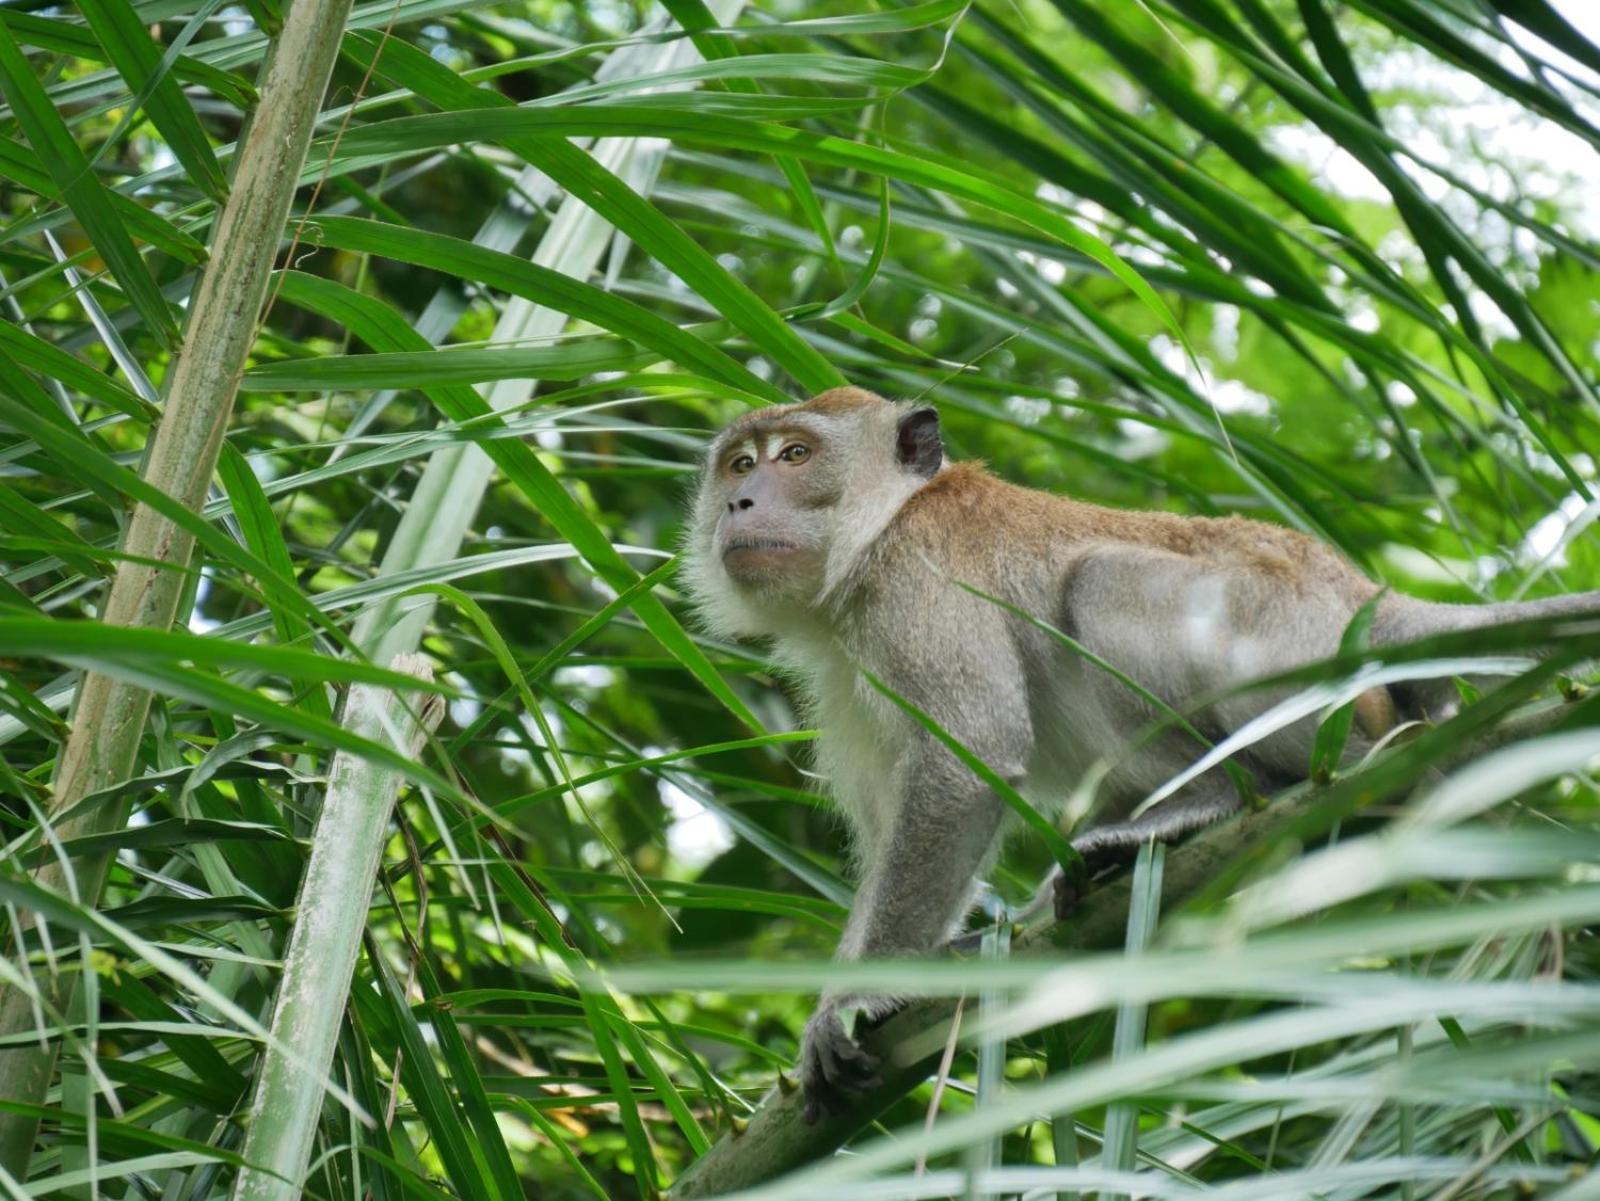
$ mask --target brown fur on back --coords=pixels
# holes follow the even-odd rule
[[[1118,543],[1152,547],[1222,567],[1233,567],[1267,574],[1298,590],[1331,587],[1362,602],[1377,588],[1336,553],[1312,537],[1290,529],[1240,517],[1208,518],[1153,511],[1115,509],[1013,485],[990,474],[980,462],[965,461],[948,465],[906,502],[894,526],[912,539],[955,560],[947,565],[958,569],[962,560],[983,563],[1005,546],[1010,554],[1020,547],[1059,568],[1091,546]]]

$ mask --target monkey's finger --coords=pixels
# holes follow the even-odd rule
[[[858,1044],[852,1041],[841,1041],[832,1048],[834,1058],[843,1063],[851,1065],[865,1065],[872,1068],[877,1066],[878,1058],[864,1049]]]
[[[859,1073],[875,1073],[879,1067],[879,1059],[873,1055],[862,1051],[858,1051],[849,1057],[852,1069]]]
[[[805,1093],[805,1106],[802,1116],[808,1125],[813,1125],[824,1117],[844,1110],[847,1106],[847,1100],[842,1089],[823,1077],[807,1087]]]

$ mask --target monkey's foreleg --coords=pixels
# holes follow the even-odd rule
[[[837,954],[840,959],[916,955],[930,952],[950,934],[970,903],[975,876],[994,846],[1004,811],[1002,803],[953,759],[939,760],[908,772],[908,788],[879,847],[875,847]],[[892,997],[829,991],[807,1025],[803,1041],[800,1073],[806,1096],[806,1119],[813,1122],[823,1112],[845,1107],[849,1093],[870,1090],[878,1085],[878,1061],[861,1050],[845,1029],[841,1011],[854,1007],[869,1019],[886,1016],[897,1004]]]

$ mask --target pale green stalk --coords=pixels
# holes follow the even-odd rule
[[[995,1102],[1004,1087],[1004,1072],[1007,1040],[1004,1035],[986,1034],[978,1042],[978,1067],[974,1104],[980,1106]],[[1003,1138],[999,1136],[975,1142],[968,1147],[964,1159],[967,1201],[988,1201],[998,1195],[979,1184],[991,1171],[1000,1165]],[[980,955],[983,961],[991,964],[1009,955],[1011,926],[1009,912],[999,897],[990,892],[985,899],[985,906],[993,923],[983,932]],[[980,1024],[984,1025],[1005,1006],[1006,998],[998,989],[987,988],[979,993],[977,1009]]]
[[[271,1027],[277,1043],[262,1053],[243,1154],[248,1165],[237,1176],[233,1196],[238,1200],[297,1197],[322,1108],[325,1072],[332,1061],[342,1013],[365,926],[369,898],[401,778],[400,772],[342,751],[335,758],[301,888]],[[415,755],[443,712],[438,695],[400,697],[379,686],[357,685],[351,688],[342,717],[343,726],[364,738],[393,745]],[[392,667],[430,682],[433,672],[419,654],[395,657]],[[337,830],[343,835],[338,841],[324,834]],[[413,716],[413,706],[420,707],[421,724]]]
[[[1139,851],[1131,883],[1132,895],[1127,926],[1126,953],[1135,955],[1145,951],[1153,938],[1160,909],[1165,850],[1160,843],[1146,843]],[[1107,1107],[1099,1167],[1109,1170],[1131,1172],[1137,1163],[1138,1105],[1120,1101]],[[1112,1061],[1121,1062],[1137,1055],[1144,1049],[1148,1005],[1141,1002],[1130,1002],[1118,1006],[1112,1042]],[[1103,1193],[1105,1201],[1127,1201],[1126,1193]]]
[[[380,568],[380,574],[390,574],[455,558],[492,477],[493,461],[477,446],[461,443],[434,451],[395,531]],[[567,197],[533,255],[533,261],[578,279],[589,279],[615,236],[612,225],[580,200]],[[416,647],[437,600],[432,593],[414,597],[389,599],[364,611],[354,627],[354,640],[377,663]],[[642,192],[654,182],[664,145],[629,137],[597,140],[590,152],[596,161]],[[519,297],[509,299],[491,337],[492,345],[545,341],[561,333],[568,319],[564,313]],[[698,60],[692,44],[686,40],[659,47],[628,48],[616,53],[629,56],[639,74],[655,73]],[[497,413],[524,404],[537,388],[538,380],[518,379],[480,385],[479,392]],[[722,0],[710,6],[720,24],[730,24],[744,4],[742,0]]]
[[[238,157],[229,195],[219,213],[208,263],[193,297],[183,345],[172,366],[166,402],[148,450],[144,479],[195,512],[205,500],[248,351],[253,343],[277,250],[350,6],[349,0],[294,0],[274,45],[256,110]],[[133,769],[151,698],[145,689],[90,672],[83,679],[54,782],[50,812],[61,813],[84,797],[127,779]],[[165,630],[173,624],[186,575],[172,569],[189,563],[193,536],[142,503],[134,509],[120,548],[123,553],[101,615],[107,624]],[[43,1100],[55,1067],[56,1045],[41,1041],[0,1053],[0,1099],[37,1105]],[[75,871],[54,860],[34,873],[38,884],[92,906],[97,901],[109,863],[105,855],[78,859]],[[0,1168],[24,1180],[38,1122],[30,1113],[0,1112]],[[0,996],[0,1036],[16,1036],[35,1028],[35,1006],[19,989],[8,986]],[[119,828],[126,819],[126,801],[105,804],[58,828],[62,839]],[[67,1013],[79,974],[68,972],[39,980],[47,1007]]]
[[[278,1044],[298,1052],[294,1062],[270,1047],[264,1052],[243,1154],[250,1167],[238,1175],[234,1201],[292,1201],[300,1195],[320,1113],[323,1084],[331,1067],[340,1015],[346,1004],[374,879],[399,783],[398,774],[364,764],[334,778],[315,831],[271,1028]],[[455,559],[492,476],[493,461],[475,445],[451,445],[432,453],[377,573],[390,575]],[[615,228],[579,200],[568,196],[541,240],[532,261],[579,279],[589,278],[615,237]],[[364,610],[352,629],[355,643],[374,661],[412,662],[434,604],[432,593],[419,597],[385,599]],[[653,181],[663,146],[632,139],[603,139],[590,149],[596,160],[642,191]],[[507,305],[492,337],[495,344],[544,339],[560,334],[568,319],[564,313],[515,297]],[[659,47],[625,48],[617,69],[651,73],[694,60],[693,44],[683,41]],[[494,410],[503,411],[526,402],[538,380],[501,381],[479,389]],[[373,738],[374,701],[356,711],[353,699],[342,720],[353,731]],[[713,8],[724,23],[736,14],[743,0],[725,0]]]

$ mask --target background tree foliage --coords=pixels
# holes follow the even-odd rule
[[[38,998],[42,979],[77,978],[74,1008],[0,1034],[3,1049],[57,1041],[60,1071],[43,1099],[0,1086],[0,1114],[40,1123],[36,1148],[0,1164],[6,1195],[205,1198],[234,1187],[289,932],[336,897],[296,897],[335,750],[373,750],[335,719],[346,684],[418,636],[448,695],[446,719],[405,772],[346,1005],[305,1189],[312,1197],[654,1196],[720,1137],[732,1140],[792,1055],[849,897],[842,832],[804,766],[805,731],[755,649],[707,643],[687,623],[669,566],[688,480],[708,431],[742,408],[848,381],[939,404],[950,449],[1019,482],[1111,504],[1257,516],[1312,532],[1397,589],[1465,602],[1600,586],[1595,450],[1600,441],[1600,48],[1581,0],[1061,0],[721,6],[382,0],[353,9],[224,448],[176,635],[95,622],[240,138],[280,6],[97,1],[0,5],[0,890],[9,920],[3,986]],[[1208,886],[1160,914],[1157,855],[1140,864],[1118,956],[1006,960],[1003,922],[975,963],[867,968],[861,977],[912,994],[959,995],[986,1023],[943,1083],[921,1082],[843,1157],[741,1196],[925,1196],[1598,1197],[1600,1019],[1594,702],[1550,682],[1594,651],[1594,625],[1569,622],[1440,642],[1395,669],[1462,673],[1469,658],[1554,653],[1441,728],[1395,744],[1268,835],[1224,835]],[[110,833],[56,838],[49,793],[79,670],[130,679],[156,692],[133,778],[79,809],[128,814]],[[104,895],[39,891],[36,867],[115,853]],[[994,911],[1027,895],[1047,864],[1041,847],[1019,843],[996,870]],[[1525,702],[1553,711],[1556,732],[1519,740],[1507,712]],[[1374,665],[1352,652],[1304,682],[1327,690]],[[1474,739],[1502,748],[1460,767]]]

